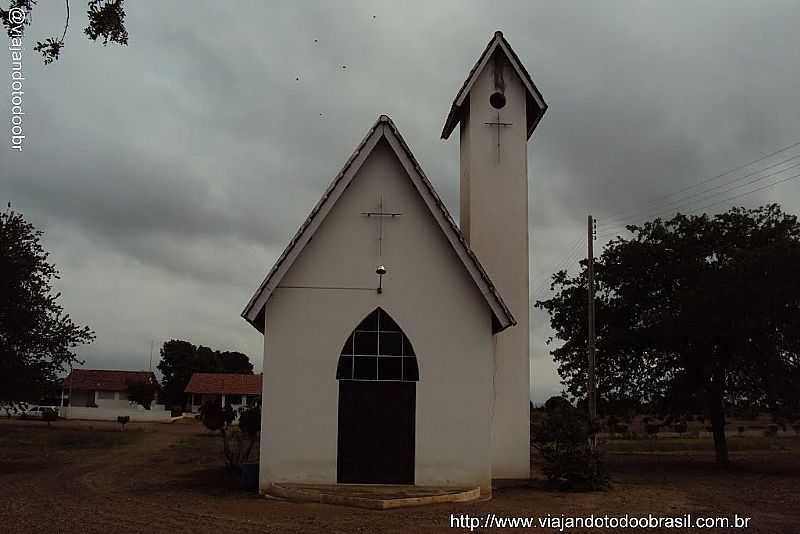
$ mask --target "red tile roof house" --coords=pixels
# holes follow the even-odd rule
[[[115,420],[119,416],[130,416],[132,420],[152,420],[169,419],[170,414],[162,404],[158,404],[159,384],[153,372],[143,371],[130,371],[87,369],[73,369],[64,380],[63,397],[70,399],[66,406],[62,408],[62,416],[68,418],[106,420]],[[149,411],[128,400],[128,385],[142,382],[154,384],[157,389],[156,398]]]
[[[230,404],[234,410],[246,405],[251,405],[257,401],[260,402],[262,391],[262,374],[201,373],[194,373],[184,391],[189,395],[190,400],[187,412],[197,412],[202,404],[211,400],[220,400],[223,405]]]

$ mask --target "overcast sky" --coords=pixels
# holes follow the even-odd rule
[[[61,60],[46,67],[31,49],[35,41],[62,31],[64,2],[40,2],[25,40],[25,151],[0,150],[0,202],[9,202],[45,233],[44,242],[62,274],[63,305],[76,321],[94,328],[98,340],[78,351],[88,367],[146,370],[151,346],[172,338],[248,354],[260,372],[263,337],[239,316],[244,305],[330,181],[380,113],[391,115],[455,218],[458,214],[458,133],[447,142],[438,139],[452,99],[494,31],[501,28],[551,107],[529,143],[533,288],[584,239],[587,213],[595,213],[602,225],[618,214],[659,213],[658,198],[800,141],[800,10],[798,2],[462,2],[310,3],[222,2],[126,2],[129,47],[102,46],[84,38],[86,0],[73,0],[71,25]],[[532,398],[537,402],[562,389],[544,341],[549,332],[546,314],[534,313]],[[723,199],[792,174],[788,172],[708,200],[750,207],[776,200],[789,212],[800,213],[800,180],[792,180],[728,202]],[[711,186],[740,178],[757,165],[711,182]],[[800,154],[800,146],[759,164],[763,165]],[[10,86],[3,82],[3,109],[9,114]]]

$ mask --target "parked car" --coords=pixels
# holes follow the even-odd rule
[[[43,418],[44,413],[49,412],[47,411],[57,412],[57,407],[45,406],[35,406],[29,406],[26,410],[21,413],[20,417],[24,419],[39,419]]]

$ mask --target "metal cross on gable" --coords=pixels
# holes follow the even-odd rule
[[[485,122],[484,124],[491,126],[497,126],[497,158],[498,164],[500,161],[500,137],[501,127],[507,127],[512,125],[512,123],[500,122],[500,114],[498,110],[497,114],[497,118],[495,122]]]
[[[383,209],[383,202],[382,195],[378,195],[378,211],[363,212],[360,214],[369,217],[374,217],[377,219],[378,235],[378,255],[381,256],[382,252],[383,228],[383,219],[387,217],[393,218],[402,215],[402,213],[396,212],[385,212]]]

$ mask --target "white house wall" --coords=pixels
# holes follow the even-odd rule
[[[60,408],[59,413],[61,417],[72,419],[101,420],[116,421],[118,416],[128,416],[133,421],[139,422],[148,421],[159,421],[163,422],[172,420],[171,411],[167,409],[165,405],[152,402],[150,411],[137,404],[131,404],[128,399],[127,392],[122,392],[74,390],[68,406]],[[97,407],[88,407],[89,402],[94,402]],[[102,398],[101,393],[112,398]],[[69,395],[68,390],[64,393]]]
[[[382,307],[406,333],[417,354],[420,378],[416,386],[415,483],[421,485],[478,485],[489,492],[491,478],[490,437],[492,402],[492,354],[491,313],[484,299],[419,196],[390,146],[382,139],[268,301],[265,311],[265,343],[260,480],[262,491],[272,482],[299,481],[336,483],[338,419],[338,384],[335,377],[338,357],[346,339],[359,322],[377,307]],[[402,212],[402,216],[384,220],[382,256],[378,257],[377,220],[360,214],[377,209],[378,196],[382,194],[385,211]],[[293,289],[286,286],[377,288],[378,280],[375,270],[380,263],[388,268],[382,295],[373,290],[317,289]]]
[[[59,415],[64,418],[69,419],[105,421],[116,421],[119,416],[129,416],[131,422],[172,422],[171,411],[166,409],[163,405],[157,405],[153,404],[150,411],[140,407],[113,408],[103,407],[93,408],[78,406],[69,406],[60,408]]]
[[[130,408],[131,406],[127,392],[109,392],[109,394],[113,394],[113,398],[102,398],[100,390],[95,394],[95,402],[99,408],[119,409]]]

